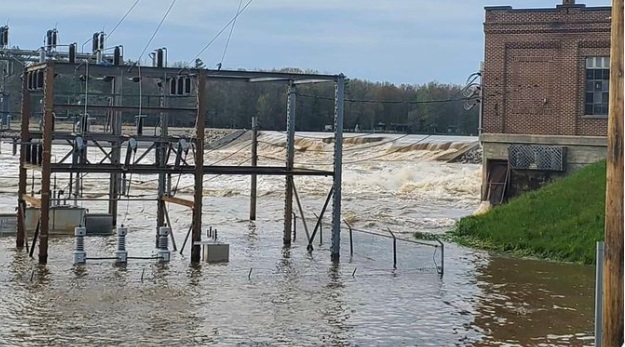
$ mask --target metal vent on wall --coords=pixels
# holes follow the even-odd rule
[[[566,165],[566,157],[567,147],[546,146],[524,145],[511,145],[508,149],[508,159],[511,169],[537,170],[546,171],[565,171]]]

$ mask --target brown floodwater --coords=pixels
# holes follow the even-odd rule
[[[124,267],[115,267],[111,261],[91,261],[79,268],[72,265],[73,237],[55,237],[50,240],[49,264],[42,268],[22,250],[16,250],[14,236],[0,236],[0,346],[65,346],[69,345],[180,346],[592,346],[594,273],[593,267],[502,257],[449,244],[445,247],[445,272],[442,277],[435,271],[440,262],[440,252],[428,247],[399,241],[397,270],[393,269],[390,240],[361,233],[354,233],[354,256],[350,258],[346,228],[342,234],[342,252],[340,265],[330,263],[328,229],[311,254],[306,251],[301,220],[295,245],[283,249],[281,236],[284,180],[280,178],[261,178],[257,223],[248,222],[248,177],[209,178],[205,187],[204,227],[218,227],[220,240],[231,245],[230,263],[190,267],[188,247],[182,255],[174,253],[169,264],[132,260]],[[347,155],[344,180],[344,216],[358,228],[379,231],[389,227],[406,239],[415,231],[444,232],[457,218],[471,213],[479,204],[480,165],[442,163],[430,159],[438,150],[396,152],[387,160],[355,161],[369,156],[377,157],[383,149],[364,148]],[[120,202],[121,219],[129,226],[128,247],[130,256],[150,256],[154,246],[155,202]],[[323,178],[296,179],[306,214],[319,212],[331,180]],[[8,173],[0,178],[4,194],[0,195],[0,212],[13,212],[15,204],[16,159],[8,154],[6,149],[0,156],[0,168]],[[90,257],[113,256],[117,237],[88,237],[85,247]],[[180,248],[191,218],[185,207],[169,206],[177,243]],[[239,163],[245,154],[234,154],[238,146],[208,154],[208,161],[229,157],[223,163]],[[149,177],[134,177],[133,194],[153,194],[154,184]],[[85,180],[85,192],[94,197],[107,190],[100,176]],[[266,157],[282,157],[279,146],[270,146],[280,135],[270,133],[260,151]],[[329,158],[326,154],[309,152],[296,157],[309,166]],[[106,204],[83,202],[93,212],[105,211]],[[191,177],[182,177],[180,186],[192,184]],[[326,146],[320,140],[314,148]]]

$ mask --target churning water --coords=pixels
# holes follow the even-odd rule
[[[115,345],[130,346],[172,345],[275,346],[496,346],[592,345],[593,269],[572,265],[502,258],[448,244],[445,249],[445,274],[441,278],[435,270],[440,263],[440,251],[399,241],[397,270],[393,270],[391,240],[354,232],[354,257],[350,257],[347,233],[343,230],[341,265],[330,264],[328,227],[323,229],[323,241],[315,239],[315,252],[307,253],[301,219],[295,244],[289,249],[282,248],[284,177],[259,177],[258,221],[249,223],[249,176],[205,176],[203,216],[205,230],[210,226],[219,229],[219,239],[231,245],[230,263],[189,267],[189,248],[181,255],[175,252],[169,265],[160,265],[147,261],[132,261],[124,268],[117,268],[107,261],[92,261],[84,267],[72,267],[73,238],[56,236],[50,240],[49,265],[40,269],[24,250],[14,250],[14,236],[0,237],[0,346]],[[343,212],[346,221],[361,229],[383,232],[388,228],[409,239],[414,231],[440,233],[449,229],[457,218],[472,213],[479,204],[480,166],[476,164],[451,164],[436,160],[472,145],[477,138],[349,134],[344,143]],[[155,233],[156,205],[155,201],[120,202],[120,219],[129,226],[128,247],[130,256],[151,256]],[[333,144],[326,134],[298,134],[296,161],[298,166],[331,170]],[[307,218],[319,213],[332,182],[328,177],[296,177],[295,182]],[[16,204],[17,160],[6,145],[0,157],[0,212],[13,212]],[[249,142],[242,141],[205,154],[205,164],[249,165]],[[259,165],[283,165],[285,134],[269,132],[260,136]],[[170,205],[170,216],[179,249],[192,218],[185,207]],[[89,257],[113,256],[116,241],[114,236],[87,238],[86,246]],[[147,199],[155,197],[155,177],[134,175],[129,194]],[[108,190],[106,176],[85,176],[85,198],[105,197]],[[174,178],[179,197],[191,196],[193,182],[191,177]],[[106,203],[83,201],[90,212],[106,212]],[[97,148],[90,148],[89,159],[98,160],[104,156]],[[58,176],[57,189],[66,189],[67,181]],[[38,191],[37,181],[31,187]]]

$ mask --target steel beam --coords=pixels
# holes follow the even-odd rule
[[[50,199],[51,155],[53,124],[54,80],[54,63],[48,62],[45,70],[44,85],[44,101],[43,138],[41,184],[41,206],[40,217],[41,222],[39,239],[39,253],[38,258],[39,264],[46,264],[48,257],[48,244],[49,222]]]
[[[332,261],[338,262],[340,258],[340,241],[341,219],[341,208],[342,164],[343,125],[344,111],[344,95],[345,81],[343,76],[341,75],[336,84],[335,111],[335,124],[334,128],[335,136],[334,159],[333,195],[332,222],[332,233],[331,256]]]
[[[196,136],[195,166],[194,175],[194,198],[193,219],[191,257],[191,263],[199,263],[201,256],[201,249],[198,243],[201,241],[202,225],[203,176],[204,172],[203,168],[204,156],[205,130],[205,119],[207,111],[206,80],[206,70],[200,70],[197,80],[197,103]]]
[[[253,79],[264,78],[271,78],[265,82],[284,81],[298,81],[305,80],[326,81],[331,82],[336,81],[342,76],[338,75],[296,73],[228,70],[213,70],[181,68],[162,68],[146,66],[141,66],[141,78],[150,79],[159,79],[165,76],[175,76],[179,75],[198,76],[201,70],[205,73],[206,79],[213,80],[240,80],[244,82],[248,82]],[[89,75],[95,77],[120,76],[123,72],[130,79],[139,78],[138,68],[134,65],[111,66],[95,65],[89,65]],[[56,70],[59,75],[68,75],[75,76],[76,72],[81,73],[85,70],[85,63],[77,63],[73,64],[66,62],[56,62]],[[36,71],[45,68],[45,64],[34,64],[28,67],[26,71]]]
[[[294,164],[294,150],[296,115],[296,89],[294,85],[290,84],[288,89],[287,108],[287,127],[286,150],[286,167],[287,171],[293,170]],[[283,241],[284,245],[290,245],[291,242],[293,207],[293,183],[292,176],[287,175],[285,178],[285,199],[284,220]]]

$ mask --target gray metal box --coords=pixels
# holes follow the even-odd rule
[[[221,244],[205,242],[201,242],[203,253],[203,260],[208,263],[229,262],[229,244]]]

